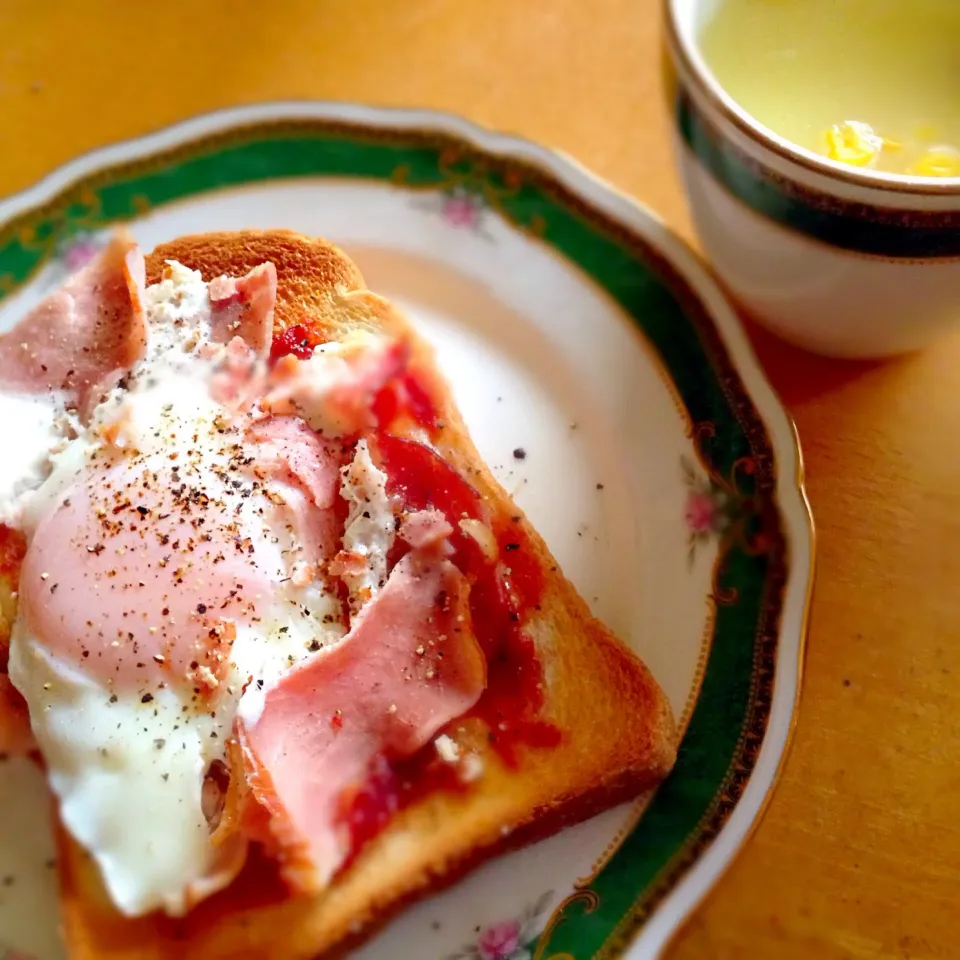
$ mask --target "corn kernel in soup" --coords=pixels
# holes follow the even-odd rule
[[[894,173],[933,177],[960,176],[960,0],[719,0],[714,15],[701,34],[701,51],[723,88],[761,123],[787,139],[843,163]]]

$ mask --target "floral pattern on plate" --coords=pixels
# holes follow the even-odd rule
[[[554,891],[548,891],[518,916],[505,919],[484,927],[477,927],[477,940],[454,954],[450,954],[443,960],[531,960],[532,954],[527,945],[531,943],[543,924],[548,906],[554,898]]]
[[[729,527],[736,504],[727,491],[713,478],[698,472],[690,459],[682,457],[680,463],[687,489],[684,507],[684,518],[689,536],[689,563],[693,563],[698,548],[717,538]]]
[[[81,232],[68,237],[58,245],[55,255],[66,273],[72,273],[80,269],[92,260],[103,247],[103,242],[96,234]]]

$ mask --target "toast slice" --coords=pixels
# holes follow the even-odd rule
[[[674,722],[666,698],[645,666],[598,620],[559,570],[542,539],[519,517],[543,576],[542,604],[527,625],[543,668],[544,716],[563,732],[562,744],[554,748],[521,747],[513,767],[483,741],[483,773],[463,791],[430,791],[397,814],[325,891],[313,897],[293,898],[285,893],[269,863],[252,858],[238,880],[179,920],[157,915],[130,920],[111,905],[92,860],[61,828],[59,834],[63,926],[71,959],[132,958],[139,960],[274,958],[290,959],[338,955],[409,901],[449,883],[489,856],[548,834],[634,796],[659,782],[671,770],[676,751]],[[223,274],[240,276],[267,260],[274,262],[278,277],[275,335],[294,325],[306,326],[313,341],[337,340],[355,329],[410,332],[405,319],[385,300],[366,290],[359,270],[346,255],[331,243],[284,231],[248,232],[196,235],[160,245],[147,259],[147,283],[157,282],[167,259],[200,271],[206,281]],[[435,444],[441,455],[464,473],[485,498],[520,516],[480,458],[426,344],[413,337],[413,366],[427,379],[444,427]]]

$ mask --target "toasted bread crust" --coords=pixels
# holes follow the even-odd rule
[[[545,544],[523,518],[522,524],[545,577],[540,611],[527,623],[544,670],[545,713],[565,734],[559,749],[523,749],[518,770],[507,769],[492,750],[484,758],[484,773],[464,794],[431,793],[400,812],[327,890],[314,898],[291,899],[262,888],[249,876],[199,906],[182,921],[156,916],[133,920],[122,918],[110,903],[91,858],[60,829],[62,909],[69,954],[75,960],[107,956],[143,960],[243,958],[310,958],[338,954],[412,899],[448,883],[494,853],[546,835],[655,786],[669,771],[675,759],[675,727],[668,702],[645,666],[594,618],[571,584],[561,576]],[[387,301],[365,290],[358,268],[334,244],[285,231],[248,232],[192,236],[159,246],[147,259],[148,283],[159,279],[166,259],[200,270],[207,281],[220,274],[239,275],[270,259],[278,273],[277,330],[305,321],[325,339],[338,339],[356,327],[410,333],[407,323]],[[514,514],[519,513],[480,458],[424,343],[414,337],[414,365],[427,376],[445,426],[436,443],[439,452],[463,471],[484,496]]]

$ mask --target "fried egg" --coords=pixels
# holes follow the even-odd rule
[[[46,438],[46,470],[37,469],[38,451],[2,486],[6,515],[16,514],[31,543],[21,571],[18,611],[11,638],[9,677],[25,698],[64,825],[95,858],[114,903],[128,916],[159,909],[182,915],[200,895],[230,881],[232,872],[218,880],[219,852],[210,839],[213,823],[204,784],[224,757],[240,698],[252,697],[310,652],[343,636],[346,626],[341,602],[320,573],[323,559],[335,552],[332,501],[340,495],[342,456],[291,416],[272,420],[237,400],[237,391],[254,390],[263,371],[212,340],[209,288],[198,273],[171,262],[165,280],[146,289],[144,301],[149,339],[145,355],[119,384],[102,395],[87,423]],[[383,485],[374,483],[366,495],[384,500]],[[381,550],[361,551],[379,564]]]

